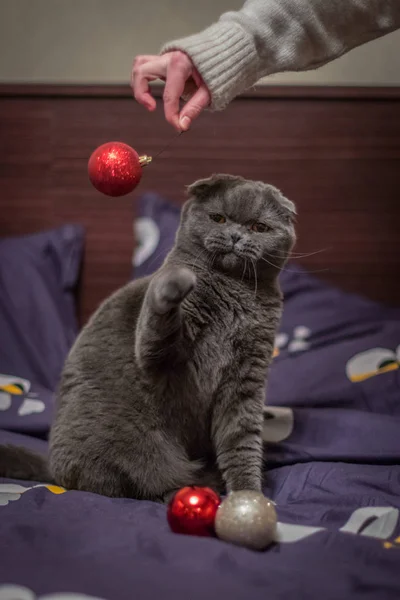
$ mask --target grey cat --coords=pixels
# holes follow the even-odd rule
[[[51,480],[69,489],[85,490],[105,495],[164,501],[175,489],[188,485],[208,485],[220,492],[245,489],[261,491],[262,485],[262,429],[266,379],[282,308],[282,299],[277,278],[294,244],[295,205],[270,185],[227,175],[215,175],[189,186],[189,199],[184,205],[174,247],[159,270],[154,275],[128,284],[105,301],[81,332],[66,361],[59,390],[56,417],[51,431],[48,473]],[[16,465],[22,458],[9,448],[8,461]],[[30,468],[30,477],[35,469],[45,469],[42,462]],[[0,472],[5,470],[6,454],[0,462]]]

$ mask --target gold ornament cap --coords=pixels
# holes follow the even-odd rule
[[[142,167],[148,165],[152,162],[152,157],[145,155],[143,155],[139,157],[139,162]]]

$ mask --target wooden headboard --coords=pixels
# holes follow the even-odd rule
[[[297,204],[299,214],[297,251],[306,252],[327,249],[302,261],[310,270],[323,270],[320,276],[343,287],[395,305],[400,305],[400,88],[308,88],[298,87],[260,88],[235,100],[225,112],[204,114],[190,131],[174,141],[170,149],[146,170],[139,188],[131,195],[118,199],[105,198],[92,188],[87,178],[87,161],[94,148],[107,141],[120,140],[129,143],[141,153],[153,155],[173,138],[174,132],[164,121],[161,108],[154,114],[149,114],[133,100],[128,87],[20,86],[2,85],[0,89],[0,236],[31,232],[69,222],[83,223],[88,231],[80,301],[80,314],[83,323],[102,299],[128,279],[131,271],[134,203],[139,194],[150,190],[162,193],[178,204],[184,200],[184,187],[198,178],[217,172],[227,172],[274,183]]]

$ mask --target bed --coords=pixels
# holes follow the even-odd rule
[[[258,88],[235,100],[229,109],[218,116],[207,114],[186,134],[176,139],[159,113],[146,115],[123,87],[0,86],[0,443],[16,443],[45,453],[55,390],[65,356],[79,330],[102,300],[125,281],[154,271],[172,244],[186,185],[213,172],[228,172],[269,181],[282,189],[299,207],[297,254],[280,277],[286,303],[269,382],[263,435],[266,443],[265,493],[275,501],[279,520],[277,540],[266,552],[255,552],[213,539],[176,535],[168,529],[165,506],[127,499],[114,499],[52,486],[40,481],[0,480],[0,600],[121,600],[167,598],[290,599],[351,599],[392,600],[400,598],[400,403],[400,294],[398,237],[400,229],[400,89]],[[150,156],[172,141],[171,146],[146,170],[140,188],[121,200],[102,197],[87,183],[87,157],[98,144],[118,138]]]

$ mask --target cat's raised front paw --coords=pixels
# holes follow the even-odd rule
[[[194,273],[188,269],[183,267],[176,267],[161,274],[159,278],[154,283],[153,296],[154,308],[157,313],[163,314],[180,304],[193,289],[196,283],[196,277]]]

